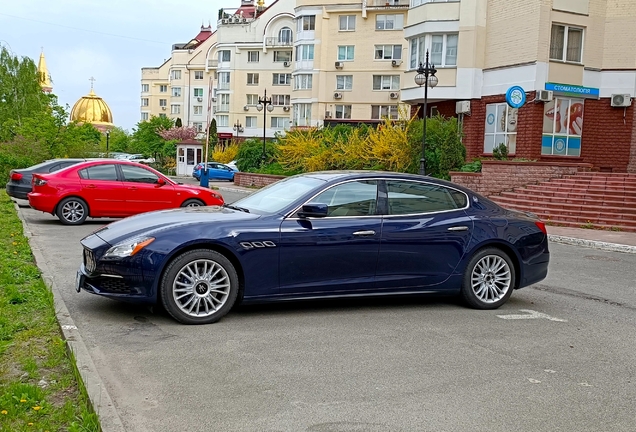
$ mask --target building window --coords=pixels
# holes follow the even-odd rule
[[[390,60],[401,59],[402,49],[402,45],[375,45],[375,60]]]
[[[194,79],[197,80],[202,80],[203,78],[204,72],[202,71],[194,71]]]
[[[484,153],[493,154],[493,149],[498,147],[502,144],[506,146],[510,154],[516,153],[516,140],[518,124],[518,109],[509,107],[507,103],[500,103],[498,104],[487,104],[486,109],[485,138],[484,143]]]
[[[247,105],[255,106],[258,105],[258,101],[259,97],[257,94],[247,94]]]
[[[175,80],[181,79],[181,70],[175,70],[171,71],[171,78]]]
[[[294,90],[303,90],[312,89],[312,87],[313,75],[309,74],[300,74],[294,76]]]
[[[202,132],[203,130],[203,123],[201,122],[193,122],[193,126],[197,132]]]
[[[203,106],[199,105],[195,105],[193,108],[193,114],[196,115],[202,115],[203,113]]]
[[[337,60],[340,61],[350,61],[354,60],[354,46],[338,46],[338,51]]]
[[[229,50],[222,50],[218,52],[218,58],[219,62],[229,62],[231,59],[231,51]]]
[[[248,73],[247,76],[247,85],[258,85],[259,83],[259,74],[257,73]]]
[[[297,25],[297,30],[298,32],[307,31],[311,31],[315,30],[315,15],[312,15],[308,16],[303,16],[298,18]]]
[[[142,92],[149,92],[149,84],[142,84]]]
[[[159,106],[162,107],[166,107],[167,105],[167,99],[159,99]]]
[[[147,121],[149,118],[149,113],[145,112],[142,112],[141,115],[141,120],[143,121]]]
[[[194,88],[193,91],[194,97],[203,97],[203,88]]]
[[[171,114],[180,114],[180,105],[172,104],[171,107]]]
[[[168,90],[168,86],[166,85],[160,85],[159,88],[160,93],[166,93]]]
[[[383,76],[377,75],[373,75],[373,90],[400,90],[400,79],[399,75],[387,75]]]
[[[544,116],[542,146],[542,154],[552,155],[575,156],[580,156],[581,148],[581,137],[583,126],[584,99],[556,98],[550,102],[544,104]]]
[[[392,119],[398,119],[398,109],[397,105],[372,105],[372,113],[371,118],[378,120],[383,119],[388,117]]]
[[[292,52],[290,51],[274,51],[274,62],[287,62],[292,60]]]
[[[279,44],[291,44],[293,41],[293,37],[292,30],[288,27],[284,27],[279,31],[278,36],[278,40]]]
[[[555,60],[580,63],[582,62],[583,34],[583,29],[581,28],[562,25],[553,24],[552,28],[550,48],[550,59]]]
[[[290,85],[291,81],[291,74],[286,74],[274,73],[273,76],[273,85]]]
[[[149,104],[149,99],[147,98],[142,98],[141,101],[141,106],[148,106]]]
[[[218,100],[217,107],[216,105],[217,111],[224,112],[229,112],[230,104],[230,95],[228,94],[220,94]]]
[[[219,72],[218,75],[218,89],[225,90],[229,90],[230,88],[230,72]]]
[[[336,105],[335,108],[335,118],[338,119],[351,119],[351,110],[352,106],[350,105]]]
[[[457,65],[458,34],[445,34],[443,35],[429,35],[428,37],[424,35],[410,40],[410,69],[416,69],[420,63],[425,63],[425,53],[428,48],[430,52],[429,62],[438,67],[453,67]]]
[[[314,58],[314,45],[312,44],[306,44],[304,45],[300,45],[296,47],[296,59],[299,60],[313,60]]]
[[[160,113],[159,116],[161,118],[166,118],[166,114],[164,113]]]
[[[259,51],[248,51],[248,62],[259,62]]]
[[[272,105],[283,106],[289,106],[290,104],[290,95],[272,95]]]
[[[288,129],[289,127],[289,117],[271,117],[271,128],[278,129]]]
[[[247,116],[245,119],[246,126],[244,127],[249,128],[256,128],[257,126],[257,117],[255,116]]]
[[[399,14],[381,15],[380,14],[376,16],[376,30],[403,30],[403,14]]]
[[[340,15],[339,18],[339,30],[342,31],[355,31],[356,17],[355,15]]]
[[[311,126],[311,103],[305,104],[293,104],[293,115],[294,125],[299,126]]]
[[[227,115],[217,115],[216,118],[217,122],[217,126],[222,127],[228,127],[229,125],[229,116]]]
[[[180,97],[181,95],[181,87],[172,87],[172,96],[175,97]]]
[[[336,78],[336,90],[352,90],[352,86],[353,76],[351,75],[337,75]]]

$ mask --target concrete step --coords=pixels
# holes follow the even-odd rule
[[[506,194],[490,198],[500,203],[516,204],[530,207],[539,207],[566,211],[593,212],[611,214],[617,214],[634,215],[636,218],[636,206],[616,206],[604,205],[598,202],[592,202],[592,204],[586,204],[579,202],[568,202],[562,199],[550,197],[537,200],[532,200],[518,196],[513,196],[511,192]]]
[[[611,188],[607,189],[581,186],[574,185],[568,186],[556,186],[552,184],[539,184],[537,185],[529,185],[525,186],[525,189],[531,190],[551,192],[561,192],[602,195],[608,195],[616,197],[632,197],[636,198],[636,190],[615,189]]]
[[[592,196],[585,194],[571,194],[564,192],[544,192],[525,190],[518,190],[518,192],[502,192],[499,196],[503,198],[520,199],[535,202],[553,202],[578,205],[583,206],[596,206],[620,208],[632,208],[636,209],[636,197],[630,200],[625,198],[610,199],[604,195]]]

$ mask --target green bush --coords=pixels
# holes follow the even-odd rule
[[[277,159],[278,153],[276,142],[268,141],[266,143],[265,156],[265,162],[262,158],[263,152],[263,144],[262,140],[256,139],[249,139],[240,145],[237,156],[237,166],[240,171],[247,172],[256,172],[263,164],[268,165]]]
[[[482,164],[480,160],[476,160],[474,161],[466,164],[461,167],[459,171],[464,172],[481,172],[482,166]]]
[[[503,143],[501,143],[493,149],[493,158],[496,160],[507,160],[508,158],[508,150],[507,146]]]
[[[456,118],[445,118],[440,115],[435,117],[427,119],[426,153],[426,173],[431,176],[450,180],[449,171],[459,170],[465,164],[466,150],[461,141],[462,135]],[[416,172],[419,168],[419,161],[421,157],[421,152],[423,123],[421,120],[417,120],[412,123],[409,141],[413,149],[414,159],[410,172]]]

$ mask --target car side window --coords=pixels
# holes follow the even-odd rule
[[[124,181],[129,182],[156,184],[158,180],[158,176],[150,171],[140,167],[131,166],[127,165],[121,165]]]
[[[118,179],[115,164],[106,164],[104,165],[97,165],[88,167],[80,172],[80,177],[84,179],[96,180],[111,181],[117,181]]]
[[[398,215],[428,213],[453,210],[465,207],[466,201],[465,194],[455,190],[442,186],[428,183],[424,183],[413,181],[400,181],[392,180],[387,182],[389,215]]]
[[[377,181],[373,180],[359,180],[344,183],[333,187],[323,192],[311,199],[311,203],[319,203],[328,205],[328,216],[368,216],[376,214],[377,202],[377,192],[378,190]]]
[[[63,166],[61,163],[57,163],[59,164],[55,164],[49,167],[48,172],[51,173],[56,171],[64,167]]]

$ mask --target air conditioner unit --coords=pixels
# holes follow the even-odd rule
[[[228,24],[228,19],[222,19],[221,22],[222,20],[222,24]]]
[[[200,102],[204,101],[203,100],[203,98],[201,97],[197,97],[197,101]]]
[[[291,64],[292,63],[288,61],[284,61],[286,62],[283,62],[284,67],[289,67]]]
[[[218,101],[217,100],[217,98],[216,97],[212,97],[211,101],[214,102]]]
[[[331,113],[330,111],[326,111],[325,113],[325,117],[326,119],[330,119],[331,117]]]
[[[166,109],[166,107],[165,106],[160,107],[163,108],[161,109],[165,111]]]
[[[241,19],[240,17],[235,17],[234,19],[234,23],[240,23]]]
[[[540,90],[537,92],[536,99],[537,101],[548,102],[552,101],[553,99],[553,91],[545,90]]]
[[[341,92],[335,92],[334,94],[334,98],[337,99],[342,99],[343,95],[343,93]]]
[[[397,92],[391,92],[389,96],[390,96],[391,99],[398,99],[399,97],[399,93]]]
[[[344,65],[344,63],[339,61],[336,61],[335,63],[335,67],[339,69],[342,69]]]
[[[471,106],[470,101],[457,101],[456,104],[456,114],[470,114],[471,110]]]
[[[242,18],[242,23],[247,23],[247,18]]]
[[[249,107],[250,106],[246,105],[243,107],[244,111],[249,111]]]
[[[630,94],[612,94],[611,97],[611,106],[614,107],[627,107],[631,106],[632,102]]]
[[[288,106],[284,106],[283,109],[285,112],[289,112],[290,111],[290,107]]]
[[[397,67],[401,66],[402,62],[402,60],[392,60],[392,65],[393,67]]]

